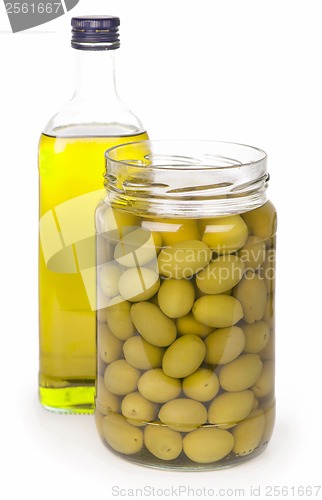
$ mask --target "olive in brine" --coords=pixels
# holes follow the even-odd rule
[[[253,323],[262,319],[265,313],[267,296],[266,288],[264,280],[250,270],[234,289],[234,296],[242,305],[245,323]]]
[[[123,211],[107,207],[104,211],[100,211],[98,217],[97,226],[98,224],[98,233],[103,235],[106,238],[113,243],[117,242],[121,238],[126,234],[134,229],[139,225],[139,218],[136,216]]]
[[[126,340],[134,334],[134,326],[132,322],[130,314],[131,306],[130,302],[126,301],[120,296],[116,296],[111,300],[107,309],[106,318],[107,316],[107,323],[110,330],[118,339],[122,340]]]
[[[211,219],[202,219],[199,223],[203,231],[202,241],[208,245],[213,250],[220,254],[234,253],[235,252],[245,245],[248,237],[248,231],[247,226],[243,220],[239,215],[230,215],[232,216],[219,217]]]
[[[189,432],[205,423],[207,420],[207,410],[203,404],[195,400],[184,398],[175,399],[164,404],[161,408],[159,414],[159,420],[170,428],[182,432]]]
[[[109,414],[102,419],[102,431],[105,441],[116,451],[128,455],[138,453],[141,449],[143,445],[143,433],[139,428],[128,423],[124,416],[115,414]]]
[[[147,425],[144,431],[144,442],[147,449],[155,456],[160,459],[165,461],[172,460],[176,459],[180,454],[182,450],[182,437],[180,433],[166,427],[162,425],[154,424],[150,424],[152,425]]]
[[[119,395],[125,395],[136,390],[140,376],[140,371],[131,366],[126,360],[121,359],[116,361],[107,366],[104,375],[104,383],[108,390],[114,394]]]
[[[142,267],[133,267],[135,268],[130,268],[123,272],[119,281],[119,291],[121,296],[126,300],[133,302],[146,301],[156,294],[160,286],[159,275],[151,269]]]
[[[198,227],[196,220],[186,218],[182,219],[177,218],[173,219],[154,218],[151,225],[151,221],[143,221],[141,226],[145,229],[149,229],[153,231],[157,231],[161,235],[164,246],[169,246],[181,242],[200,239],[200,235]]]
[[[215,397],[218,392],[220,388],[219,381],[217,375],[213,372],[205,368],[200,368],[189,376],[183,379],[182,386],[183,391],[186,396],[192,399],[202,402],[210,401]]]
[[[245,245],[239,250],[238,254],[242,262],[244,263],[247,270],[255,270],[260,268],[265,260],[266,252],[266,246],[264,241],[256,236],[250,236],[247,241]]]
[[[233,361],[223,366],[219,374],[219,379],[221,387],[226,391],[232,392],[241,391],[248,389],[256,383],[261,373],[263,363],[262,362],[258,354],[243,354]]]
[[[189,313],[193,305],[195,296],[195,292],[193,284],[190,281],[182,279],[178,280],[174,279],[170,279],[163,281],[158,292],[158,303],[161,310],[170,318],[178,318],[184,316]]]
[[[204,268],[210,261],[212,253],[209,247],[204,243],[198,240],[192,240],[175,243],[172,245],[162,249],[158,257],[158,265],[160,274],[168,278],[180,279],[185,278],[189,278]]]
[[[98,351],[101,359],[108,364],[118,359],[122,352],[122,348],[123,344],[121,340],[113,335],[108,328],[107,324],[104,323],[99,325],[98,334]]]
[[[267,345],[269,341],[270,335],[270,330],[268,325],[263,321],[256,321],[251,324],[243,323],[241,326],[244,332],[245,336],[245,343],[244,352],[249,353],[258,353],[262,351]]]
[[[246,223],[248,227],[250,232],[254,235],[264,240],[268,239],[270,237],[276,233],[277,223],[277,217],[275,208],[273,204],[268,200],[264,205],[258,208],[242,214],[242,218]]]
[[[206,351],[206,347],[203,341],[197,335],[186,335],[179,338],[168,347],[163,357],[162,366],[164,373],[169,376],[175,378],[181,378],[186,377],[196,371],[199,367],[204,359]]]
[[[207,335],[213,331],[213,328],[207,326],[197,321],[191,312],[186,315],[177,319],[176,323],[178,335],[186,335],[193,334],[197,335],[201,338],[205,338]]]
[[[165,374],[161,369],[156,368],[145,372],[139,380],[138,385],[138,390],[144,397],[150,401],[157,403],[164,403],[171,400],[176,398],[180,395],[181,391],[181,381],[175,378],[170,377]]]
[[[205,295],[196,300],[192,309],[193,314],[197,321],[211,327],[218,328],[223,328],[235,325],[243,316],[243,309],[241,303],[236,298],[226,295],[220,294],[222,295]]]
[[[120,398],[114,394],[109,391],[106,387],[104,382],[104,378],[98,375],[97,380],[96,408],[103,414],[106,415],[111,412],[115,413],[119,412],[121,407]]]
[[[205,268],[196,275],[196,284],[201,291],[206,294],[217,294],[224,293],[231,289],[242,279],[245,268],[245,264],[240,258],[235,255],[222,255],[213,261]]]
[[[138,392],[133,392],[125,396],[122,401],[121,408],[122,414],[127,418],[129,422],[133,425],[141,426],[148,422],[151,422],[155,417],[157,409],[157,405],[146,399]]]
[[[267,361],[263,363],[263,367],[260,376],[252,388],[252,390],[257,398],[262,398],[268,396],[274,389],[274,382],[275,366],[273,361]]]
[[[147,302],[140,302],[133,305],[131,309],[131,318],[136,328],[145,340],[151,344],[160,347],[164,347],[169,345],[176,339],[176,327],[175,322],[164,314],[157,305]]]
[[[233,451],[236,455],[241,456],[247,455],[253,452],[259,445],[262,439],[264,433],[265,427],[265,418],[263,410],[259,409],[252,411],[246,419],[231,430],[235,440],[234,444]]]
[[[254,396],[253,392],[249,390],[238,392],[225,392],[216,397],[209,407],[208,414],[208,419],[210,423],[222,428],[227,429],[234,426],[249,415],[252,409],[254,401]]]
[[[161,236],[157,233],[151,233],[150,231],[139,228],[126,234],[117,244],[115,248],[114,255],[115,260],[125,267],[132,267],[143,266],[156,258],[162,243]]]
[[[206,346],[206,352],[205,361],[210,364],[216,365],[221,364],[226,364],[236,359],[243,350],[245,345],[245,336],[243,330],[236,326],[225,328],[219,328],[206,337],[204,341]]]
[[[234,438],[230,432],[222,429],[212,428],[200,428],[186,435],[183,440],[183,449],[188,458],[194,462],[199,463],[209,463],[216,462],[227,456],[233,448],[234,442]]]
[[[164,349],[160,347],[155,346],[149,343],[140,336],[132,336],[124,343],[123,348],[124,357],[129,364],[135,368],[142,370],[148,370],[154,368],[161,367],[162,363],[162,358],[164,353]]]
[[[119,289],[118,285],[119,281],[122,271],[120,267],[115,263],[108,263],[100,267],[99,276],[99,281],[100,287],[103,293],[108,297],[113,297],[119,295]]]

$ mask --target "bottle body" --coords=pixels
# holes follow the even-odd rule
[[[130,136],[126,135],[115,137],[57,137],[42,135],[39,146],[40,215],[40,232],[44,245],[40,242],[39,264],[40,368],[39,374],[40,400],[45,407],[68,412],[93,412],[96,359],[95,336],[95,307],[91,280],[95,284],[95,233],[94,216],[95,208],[105,191],[103,187],[104,153],[108,148],[118,144],[148,138],[143,132]]]
[[[109,449],[128,460],[152,467],[188,470],[216,469],[238,464],[259,454],[264,450],[272,434],[275,417],[274,377],[276,212],[274,206],[263,196],[255,202],[252,209],[242,198],[231,209],[227,208],[227,196],[207,197],[206,207],[199,206],[198,188],[192,201],[193,185],[187,201],[183,195],[189,188],[183,186],[196,162],[197,153],[190,161],[182,148],[181,156],[160,158],[159,153],[143,154],[150,162],[150,178],[130,160],[128,170],[119,164],[123,178],[131,175],[131,187],[136,183],[135,195],[131,192],[132,203],[125,206],[123,193],[116,196],[111,187],[96,212],[97,244],[97,371],[96,422],[101,439]],[[171,202],[155,204],[156,194],[165,187],[175,198],[175,211],[170,208]],[[150,198],[145,200],[139,190],[143,174]],[[204,172],[197,172],[204,196],[207,188],[202,179]],[[106,173],[112,179],[118,176],[111,166]],[[204,209],[210,214],[213,206],[217,214],[205,217]],[[231,173],[228,167],[226,172],[219,174],[228,179]],[[185,164],[184,173],[177,168],[180,161]],[[181,210],[185,202],[191,203],[189,210]],[[158,161],[159,165],[153,174],[153,161]],[[180,188],[172,188],[176,181],[181,184]],[[128,158],[137,158],[134,152]],[[224,198],[225,206],[219,207]]]

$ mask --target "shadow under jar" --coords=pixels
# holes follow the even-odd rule
[[[258,455],[266,448],[273,430],[275,414],[274,377],[274,315],[276,210],[266,196],[268,178],[265,153],[259,149],[239,144],[204,141],[143,141],[113,148],[107,151],[106,197],[96,211],[97,245],[97,343],[98,359],[96,395],[96,422],[101,438],[107,447],[127,460],[150,467],[184,470],[218,469],[238,464]]]

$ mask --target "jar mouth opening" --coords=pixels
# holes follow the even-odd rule
[[[224,141],[198,140],[152,140],[154,141],[145,140],[122,144],[108,149],[105,153],[108,168],[109,162],[113,163],[116,168],[118,163],[121,166],[135,167],[139,170],[148,167],[151,171],[162,170],[185,171],[185,170],[210,171],[219,171],[257,165],[266,161],[267,157],[266,153],[262,149],[244,144]]]
[[[140,211],[158,214],[180,214],[188,216],[197,213],[205,216],[210,213],[217,214],[225,211],[229,213],[240,211],[243,204],[245,211],[265,202],[265,192],[268,185],[269,176],[266,169],[267,157],[263,150],[249,146],[230,142],[182,140],[158,141],[142,141],[124,144],[110,148],[105,152],[106,160],[105,187],[112,202],[121,205],[133,211]]]

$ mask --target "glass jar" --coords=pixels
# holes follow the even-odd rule
[[[276,212],[273,204],[265,198],[269,176],[266,169],[267,157],[263,150],[239,144],[204,141],[145,141],[110,148],[107,152],[106,197],[96,210],[97,241],[97,321],[98,367],[96,405],[96,423],[104,444],[114,452],[130,461],[151,467],[190,470],[216,469],[238,464],[258,455],[266,448],[273,430],[275,414],[274,377],[274,323]]]

